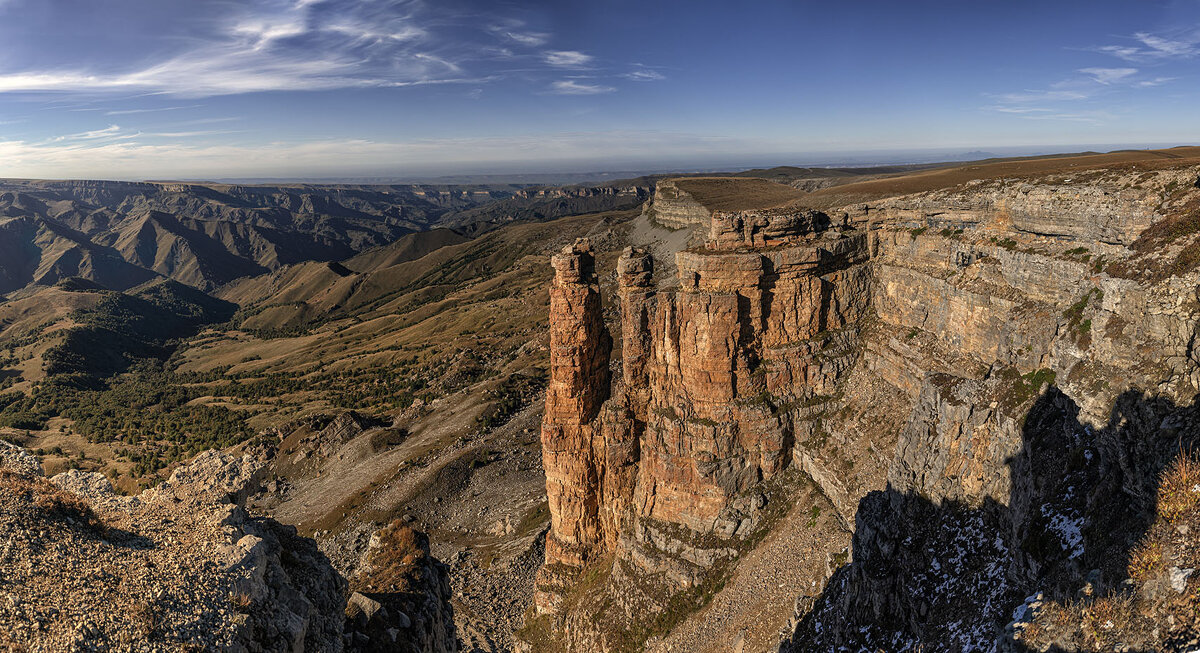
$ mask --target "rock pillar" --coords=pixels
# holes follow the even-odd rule
[[[590,244],[583,238],[551,259],[556,273],[550,291],[550,375],[541,434],[551,525],[546,544],[546,563],[539,575],[534,601],[540,614],[557,612],[562,599],[562,589],[594,555],[594,549],[605,542],[600,516],[603,451],[597,451],[604,438],[593,423],[610,391],[609,362],[612,342],[603,320],[599,289]]]
[[[640,421],[644,422],[649,390],[647,366],[651,358],[652,334],[650,323],[656,293],[652,282],[653,259],[645,249],[629,247],[622,254],[617,263],[617,277],[621,303],[623,380],[627,392],[632,400],[633,408]]]

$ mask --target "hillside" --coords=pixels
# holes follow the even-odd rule
[[[512,195],[512,187],[338,186],[244,186],[160,183],[8,181],[0,181],[0,229],[5,256],[0,257],[0,293],[10,293],[32,285],[52,285],[63,278],[84,277],[112,290],[124,290],[160,275],[207,291],[239,277],[258,275],[284,265],[313,260],[340,260],[372,247],[386,244],[407,233],[426,230],[445,214]]]
[[[246,186],[219,184],[0,180],[0,294],[9,294],[32,285],[47,286],[69,277],[84,277],[112,290],[124,290],[160,275],[207,291],[238,278],[256,275],[306,261],[339,261],[369,249],[391,243],[406,234],[445,227],[463,234],[478,234],[504,224],[635,207],[649,194],[652,180],[563,187],[392,185],[388,186],[318,185]]]
[[[336,651],[417,650],[438,653],[458,650],[442,564],[431,558],[423,535],[397,524],[374,542],[364,566],[373,572],[347,582],[311,541],[271,518],[246,513],[247,498],[260,490],[261,458],[207,452],[158,486],[135,497],[118,496],[103,475],[73,471],[46,479],[30,454],[0,442],[0,531],[5,537],[3,585],[9,598],[0,608],[0,648],[24,651],[101,650],[279,650]]]
[[[609,211],[627,210],[638,206],[648,198],[653,189],[657,177],[644,177],[600,184],[559,187],[532,187],[516,191],[512,197],[477,207],[462,210],[446,216],[439,224],[465,233],[477,233],[515,222],[548,220],[571,215]]]

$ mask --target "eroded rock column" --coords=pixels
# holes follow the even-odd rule
[[[610,391],[609,363],[612,341],[603,321],[600,295],[590,244],[582,238],[551,259],[556,275],[550,289],[550,375],[541,434],[551,525],[546,545],[546,564],[538,575],[535,603],[540,614],[558,612],[565,587],[592,557],[596,546],[605,543],[600,516],[603,451],[596,451],[603,438],[593,423]]]
[[[649,382],[647,367],[652,355],[652,335],[650,324],[656,293],[652,282],[653,260],[647,249],[628,247],[617,261],[617,276],[621,302],[622,320],[622,359],[624,384],[640,420],[645,421],[645,407],[648,400]]]

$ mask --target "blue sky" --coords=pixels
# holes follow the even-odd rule
[[[0,0],[0,177],[192,178],[392,176],[492,172],[703,167],[737,161],[748,165],[835,160],[841,153],[892,150],[1056,149],[1079,144],[1179,144],[1200,142],[1200,0],[943,2],[722,2],[658,0],[594,2],[419,0]]]

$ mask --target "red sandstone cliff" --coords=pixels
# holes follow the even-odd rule
[[[820,545],[825,574],[789,591],[798,602],[792,649],[922,643],[949,650],[992,645],[1020,598],[1045,587],[1072,597],[1086,573],[1120,583],[1105,561],[1123,555],[1115,539],[1075,542],[1064,524],[1135,539],[1132,527],[1174,442],[1200,440],[1181,411],[1200,384],[1196,352],[1196,265],[1185,266],[1197,238],[1146,225],[1174,224],[1196,206],[1195,169],[1149,172],[1101,171],[1076,184],[1050,179],[1014,185],[1002,180],[824,212],[795,208],[715,214],[704,246],[677,253],[675,284],[653,279],[654,262],[648,251],[630,247],[617,262],[622,374],[609,379],[609,345],[589,246],[580,242],[556,258],[551,311],[551,382],[542,437],[553,523],[536,595],[544,649],[587,651],[637,650],[665,635],[684,614],[709,600],[782,512],[802,510],[784,487],[792,478],[811,479],[827,502],[812,507],[832,506],[845,531]]]
[[[644,250],[628,248],[616,264],[622,335],[622,375],[611,387],[608,370],[610,338],[603,324],[591,247],[581,240],[552,260],[557,273],[551,289],[551,372],[542,437],[552,523],[535,601],[540,614],[559,615],[582,570],[595,563],[634,571],[634,575],[667,579],[662,592],[628,587],[618,593],[627,610],[661,609],[661,598],[701,584],[714,566],[736,557],[736,543],[755,532],[761,500],[734,501],[742,494],[769,481],[792,463],[799,405],[819,402],[852,363],[856,325],[866,314],[870,293],[866,235],[830,227],[828,217],[818,212],[760,211],[716,217],[706,247],[677,254],[678,289],[656,291],[651,256]]]

